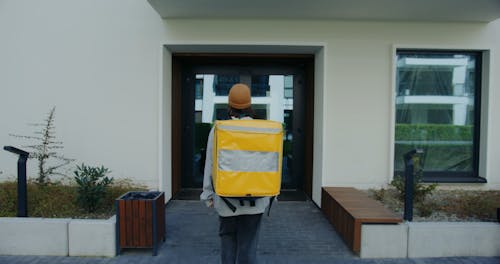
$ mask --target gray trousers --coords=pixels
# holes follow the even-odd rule
[[[236,264],[234,263],[242,264],[246,263],[251,264],[257,263],[257,250],[258,236],[261,224],[262,214],[257,214],[255,215],[243,215],[227,217],[219,217],[220,223],[219,234],[221,242],[221,263],[224,264]]]

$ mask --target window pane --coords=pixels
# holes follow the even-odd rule
[[[195,99],[202,99],[203,97],[203,80],[202,78],[198,78],[198,75],[195,81]]]
[[[251,96],[254,97],[265,97],[270,95],[269,75],[254,75],[252,76],[251,77]]]
[[[230,89],[235,83],[239,83],[240,79],[239,75],[215,75],[214,82],[214,91],[216,96],[227,96]]]
[[[421,160],[421,165],[424,171],[424,175],[447,175],[459,172],[470,176],[474,175],[476,155],[474,137],[476,108],[476,79],[480,71],[476,67],[477,54],[432,52],[427,51],[417,52],[398,51],[397,58],[396,89],[395,163],[395,173],[400,174],[404,170],[403,155],[411,149],[420,148],[424,150],[424,154]]]
[[[293,98],[293,75],[286,75],[284,79],[284,97],[287,98]]]

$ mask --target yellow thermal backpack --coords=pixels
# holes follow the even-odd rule
[[[232,120],[216,121],[214,131],[213,157],[214,157],[212,177],[215,191],[218,196],[223,197],[244,197],[248,198],[255,197],[277,196],[280,191],[282,167],[283,127],[281,123],[275,121],[247,119]]]

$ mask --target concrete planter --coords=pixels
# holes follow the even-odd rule
[[[40,255],[63,256],[103,256],[112,257],[116,255],[115,232],[116,221],[115,217],[105,220],[62,219],[40,218],[6,217],[0,219],[0,255]]]
[[[69,256],[99,256],[112,257],[116,256],[116,215],[107,220],[73,220],[69,222],[68,229]]]
[[[55,219],[39,218],[8,217],[4,218],[0,218],[0,255],[40,255],[63,256],[68,255],[68,224],[72,219]]]
[[[360,258],[396,258],[407,257],[411,258],[428,257],[476,256],[500,256],[500,224],[496,223],[482,222],[413,222],[396,225],[362,225],[362,232]]]
[[[407,253],[408,225],[404,224],[393,224],[389,225],[385,224],[363,224],[361,230],[361,241],[360,258],[403,258],[407,257]]]
[[[420,223],[409,223],[408,242],[408,257],[414,258],[419,257],[436,257],[459,256],[500,256],[500,224],[496,223],[478,222],[424,222]]]

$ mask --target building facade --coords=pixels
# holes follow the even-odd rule
[[[489,7],[484,0],[476,2],[479,11],[491,10],[472,18],[455,10],[443,13],[442,19],[422,15],[400,17],[402,13],[387,15],[382,7],[358,6],[359,17],[348,12],[304,17],[290,9],[287,17],[272,17],[260,1],[255,2],[257,12],[243,3],[240,17],[199,12],[205,8],[200,1],[185,1],[193,12],[185,15],[182,8],[169,1],[61,1],[2,0],[0,4],[0,143],[22,147],[28,144],[8,134],[30,134],[34,129],[26,124],[41,122],[51,107],[56,106],[56,137],[64,143],[63,153],[81,163],[103,165],[111,169],[114,178],[128,178],[166,192],[168,200],[182,187],[184,168],[174,146],[186,135],[177,125],[184,121],[178,119],[192,110],[192,123],[210,123],[224,107],[224,84],[237,77],[239,81],[254,84],[256,113],[286,123],[287,115],[307,112],[288,139],[294,140],[305,130],[304,147],[297,150],[302,155],[292,155],[293,163],[304,164],[295,185],[304,189],[320,205],[321,186],[349,186],[365,188],[386,186],[401,169],[400,156],[407,148],[421,147],[434,152],[426,157],[429,167],[427,178],[455,188],[500,189],[500,8],[498,2]],[[0,157],[0,178],[15,177],[16,158],[5,152]],[[193,73],[191,83],[184,85],[183,77],[189,72]],[[305,61],[306,66],[295,60],[291,70],[285,60],[296,59]],[[238,71],[224,68],[240,60]],[[186,103],[176,108],[178,102],[192,102],[191,108],[183,109]],[[363,17],[369,7],[377,17]],[[206,56],[213,57],[211,66],[203,64]],[[31,176],[36,172],[34,162],[29,162]],[[213,74],[203,66],[219,67]],[[398,1],[380,0],[380,4],[390,4]],[[442,153],[453,153],[448,157],[440,159]],[[197,157],[193,151],[185,160]],[[325,9],[330,8],[325,1],[320,1]],[[304,94],[293,92],[300,86]],[[397,7],[408,12],[412,8]],[[273,0],[268,8],[275,8]]]

